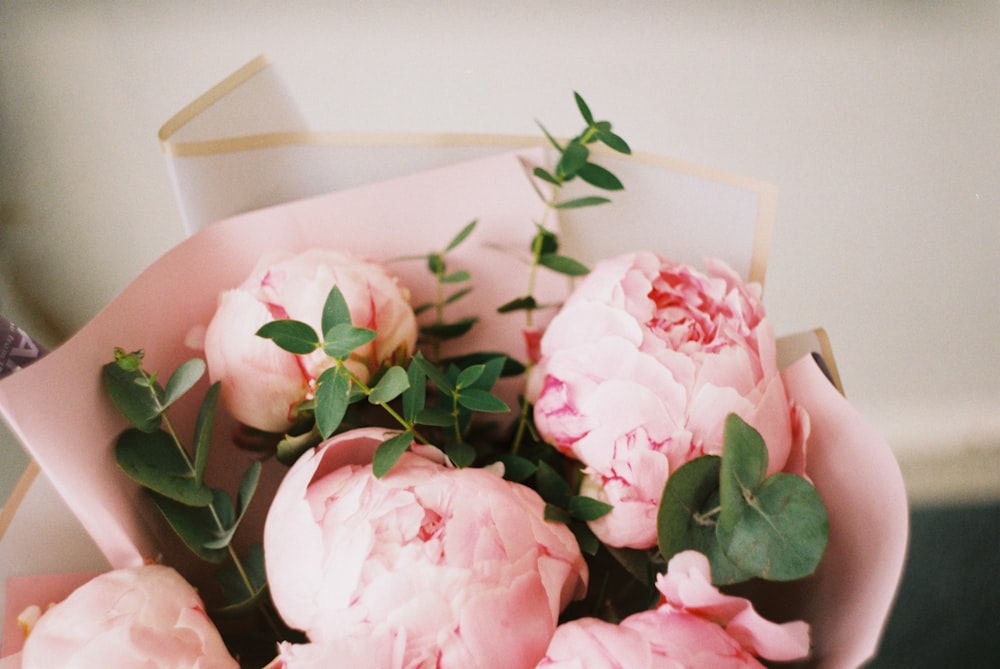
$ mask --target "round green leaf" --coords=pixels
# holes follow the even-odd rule
[[[270,339],[282,349],[293,354],[302,355],[311,353],[320,346],[319,337],[309,324],[298,321],[290,320],[276,320],[265,324],[256,332],[257,336]]]
[[[212,503],[212,494],[210,489],[196,480],[191,463],[183,456],[171,437],[166,432],[158,431],[149,433],[134,429],[124,430],[117,440],[115,452],[118,465],[132,480],[149,489],[184,505],[202,507]]]

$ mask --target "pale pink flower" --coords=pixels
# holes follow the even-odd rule
[[[587,569],[573,535],[565,525],[544,521],[544,503],[532,489],[506,481],[490,470],[448,468],[442,460],[406,452],[388,475],[376,480],[369,464],[375,447],[394,432],[369,427],[338,435],[300,458],[289,471],[276,494],[265,525],[264,542],[271,594],[278,610],[288,624],[305,632],[314,646],[338,647],[346,636],[392,639],[402,650],[402,667],[468,668],[531,668],[543,655],[562,609],[585,590]],[[356,666],[383,667],[396,665],[364,662]],[[323,651],[314,649],[300,651],[310,658]]]
[[[695,457],[722,452],[725,416],[736,413],[762,433],[769,451],[769,473],[782,470],[791,452],[802,453],[807,421],[787,398],[777,366],[774,336],[759,298],[759,286],[746,283],[720,261],[708,260],[706,274],[645,251],[602,261],[579,284],[541,338],[542,358],[530,377],[526,395],[534,402],[534,420],[543,439],[585,464],[585,493],[614,505],[615,510],[591,524],[598,537],[608,545],[647,548],[656,544],[655,515],[669,473]]]
[[[657,586],[663,596],[661,604],[655,609],[631,615],[617,625],[591,618],[580,619],[563,624],[557,629],[545,657],[537,666],[541,669],[680,669],[695,667],[763,669],[760,659],[782,662],[804,659],[809,654],[809,627],[802,621],[779,624],[766,620],[758,614],[748,600],[719,592],[711,583],[709,562],[705,556],[695,551],[685,551],[670,560],[667,573],[658,577]]]
[[[313,249],[297,255],[276,254],[263,257],[244,283],[220,296],[218,308],[205,333],[204,346],[210,379],[222,382],[221,400],[233,416],[242,423],[264,431],[281,432],[290,427],[290,410],[313,392],[315,379],[334,362],[320,350],[308,355],[294,355],[284,351],[271,341],[254,335],[259,328],[272,320],[293,319],[308,323],[322,338],[321,319],[324,302],[335,284],[345,296],[354,326],[375,329],[378,335],[373,342],[354,351],[346,364],[364,382],[382,366],[406,360],[415,348],[417,328],[408,292],[385,267],[377,263],[332,250]]]
[[[228,653],[220,635],[206,614],[201,600],[194,589],[173,569],[156,564],[141,567],[117,569],[98,576],[77,589],[66,599],[46,611],[37,622],[25,642],[21,658],[21,669],[84,669],[110,667],[125,669],[238,669],[238,664]]]

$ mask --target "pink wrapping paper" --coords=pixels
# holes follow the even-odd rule
[[[40,362],[0,383],[0,411],[113,566],[130,566],[158,556],[184,570],[191,565],[165,525],[114,464],[113,444],[124,425],[100,388],[100,367],[110,360],[113,346],[147,350],[147,368],[167,373],[197,352],[185,347],[187,334],[210,320],[220,291],[240,283],[263,252],[273,249],[296,251],[319,245],[339,245],[383,259],[437,251],[470,219],[481,220],[474,238],[459,248],[450,262],[473,271],[476,298],[451,314],[455,317],[475,313],[485,319],[462,347],[500,349],[522,358],[519,315],[495,316],[491,308],[523,293],[527,269],[516,255],[525,249],[542,206],[525,177],[524,162],[539,162],[540,152],[496,156],[242,215],[214,224],[177,246],[142,273],[123,293],[77,335]],[[790,395],[808,410],[812,423],[808,470],[828,506],[831,519],[830,548],[817,574],[801,584],[777,590],[784,600],[776,608],[813,624],[816,653],[809,666],[829,668],[855,667],[874,653],[900,577],[907,536],[907,510],[900,472],[887,445],[835,389],[808,357],[787,368],[785,378]],[[414,293],[414,305],[427,300],[434,286],[423,261],[408,261],[391,265]],[[226,474],[242,472],[250,455],[216,447],[208,478],[232,486]],[[252,513],[258,524],[246,523],[242,534],[255,535],[283,469],[270,462]],[[191,433],[196,400],[181,404],[174,419],[182,435]],[[559,279],[540,286],[542,301],[561,296],[566,285]],[[231,427],[223,419],[216,429],[219,438]]]

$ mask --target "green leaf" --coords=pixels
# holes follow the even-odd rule
[[[675,555],[686,550],[694,550],[703,553],[709,559],[713,583],[717,585],[736,583],[750,579],[752,575],[737,568],[724,554],[716,536],[716,529],[719,510],[719,478],[722,458],[710,455],[694,459],[684,464],[670,475],[666,484],[658,511],[657,520],[658,548],[663,558],[668,561]]]
[[[585,523],[573,522],[568,522],[569,528],[574,535],[580,548],[581,552],[587,555],[596,556],[602,544]],[[548,511],[548,506],[545,510]]]
[[[574,140],[569,143],[564,149],[556,167],[556,176],[564,180],[568,180],[574,177],[587,161],[589,154],[589,149],[579,142]]]
[[[471,292],[472,292],[472,287],[466,287],[455,292],[450,295],[444,300],[443,304],[448,305],[453,303],[460,299]]]
[[[544,508],[544,518],[546,521],[563,523],[568,525],[572,522],[572,518],[566,510],[556,505],[547,502]]]
[[[451,284],[464,282],[470,280],[471,276],[469,272],[464,270],[459,270],[440,277],[440,282],[444,284]]]
[[[445,272],[446,266],[443,257],[437,253],[432,253],[427,256],[428,268],[430,272],[436,276],[440,276]]]
[[[582,180],[593,186],[606,190],[615,191],[621,190],[625,187],[620,180],[615,175],[605,168],[599,165],[589,162],[579,170],[578,175]]]
[[[166,384],[163,403],[164,409],[168,407],[194,386],[204,373],[205,369],[205,362],[199,358],[195,358],[182,363],[173,373]]]
[[[318,379],[318,387],[316,393],[316,408],[315,413],[316,423],[321,435],[324,439],[328,438],[336,431],[343,419],[349,404],[349,395],[351,387],[351,382],[347,372],[338,366],[325,370]]]
[[[219,381],[210,386],[200,406],[196,421],[194,436],[194,479],[199,486],[203,483],[211,446],[212,431],[217,404],[221,386]]]
[[[500,352],[481,351],[447,358],[441,362],[454,364],[460,368],[463,368],[473,364],[488,363],[492,360],[502,360],[502,363],[495,363],[500,365],[500,371],[499,376],[503,377],[516,376],[526,371],[524,365]]]
[[[144,378],[138,368],[125,369],[116,362],[112,362],[103,366],[102,373],[104,388],[118,411],[136,428],[148,433],[159,429],[162,420],[161,413],[163,392],[156,383],[152,390],[139,386],[135,380]]]
[[[225,617],[234,617],[252,611],[263,598],[267,591],[267,582],[263,547],[259,544],[252,545],[241,562],[249,583],[249,587],[236,565],[228,565],[216,571],[214,576],[221,588],[226,605],[213,611],[213,615]]]
[[[533,310],[539,308],[534,296],[527,296],[516,298],[502,305],[497,309],[498,313],[509,313],[521,310]]]
[[[451,394],[455,389],[452,383],[447,377],[439,368],[429,361],[418,351],[411,359],[412,362],[419,366],[423,372],[439,390],[447,394]]]
[[[451,427],[454,422],[454,417],[450,412],[440,408],[434,407],[424,407],[417,415],[413,422],[422,425],[437,427]]]
[[[556,253],[559,247],[557,235],[541,226],[536,224],[536,233],[532,241],[532,254],[536,256],[547,254]]]
[[[470,410],[491,413],[502,413],[510,410],[505,402],[487,391],[475,388],[468,388],[460,390],[457,400],[460,405]]]
[[[398,397],[409,387],[410,383],[406,370],[399,366],[393,366],[386,370],[368,396],[368,401],[373,404],[387,403]]]
[[[387,474],[413,442],[414,437],[412,432],[405,431],[386,440],[376,448],[373,458],[372,466],[374,477],[380,478]]]
[[[463,442],[452,442],[445,444],[443,449],[445,453],[456,467],[461,468],[469,467],[474,463],[476,456],[476,450],[470,445]]]
[[[533,175],[543,181],[556,186],[561,186],[562,182],[542,167],[535,167],[533,170]]]
[[[438,339],[453,339],[458,338],[468,333],[478,320],[476,317],[470,317],[449,323],[436,323],[420,327],[420,332],[424,335]]]
[[[580,94],[574,91],[574,97],[578,108],[584,120],[588,126],[594,125],[594,118],[588,106]]]
[[[281,348],[286,351],[298,355],[303,355],[311,353],[320,347],[321,343],[318,336],[311,326],[300,321],[290,320],[276,320],[265,324],[256,332],[257,336],[270,339]]]
[[[568,505],[568,512],[575,518],[585,521],[591,521],[596,520],[611,512],[613,508],[611,505],[591,497],[580,495],[570,497]]]
[[[486,368],[485,364],[472,365],[461,370],[456,380],[455,385],[457,389],[462,389],[472,387],[483,374]]]
[[[609,203],[610,199],[599,196],[586,196],[554,204],[556,209],[567,209],[580,208],[599,205]]]
[[[376,331],[366,328],[361,328],[345,323],[340,323],[327,331],[322,345],[325,353],[332,358],[339,360],[345,360],[358,348],[367,344],[374,340],[377,335]]]
[[[536,122],[543,134],[553,147],[561,153],[563,152],[563,147],[559,143],[541,123],[536,120]],[[558,186],[560,182],[556,182]]]
[[[509,453],[504,453],[497,458],[504,465],[504,478],[511,481],[519,483],[524,482],[534,474],[538,469],[537,465],[527,458]]]
[[[471,384],[467,387],[472,388],[478,388],[484,390],[491,390],[501,376],[506,366],[506,356],[502,355],[497,355],[486,360],[482,365],[484,369],[482,374]]]
[[[304,453],[311,448],[319,444],[322,438],[318,429],[314,429],[300,435],[287,435],[278,442],[276,449],[276,456],[280,463],[290,466]]]
[[[445,248],[445,252],[451,251],[458,246],[469,236],[476,226],[478,222],[477,218],[466,225],[449,243]]]
[[[231,501],[222,491],[216,491],[222,494],[216,497],[216,507],[220,517],[227,517],[222,521],[223,529],[218,534],[216,539],[205,543],[207,549],[227,548],[244,517],[258,486],[262,469],[260,461],[254,461],[244,474],[238,491],[237,506],[233,509]],[[225,514],[219,513],[219,508],[226,508]],[[221,499],[225,500],[224,504],[220,504]]]
[[[410,423],[414,423],[420,412],[424,409],[426,401],[426,375],[420,365],[411,361],[407,370],[408,387],[402,394],[402,408],[404,418]]]
[[[334,327],[338,325],[351,325],[352,321],[349,307],[343,294],[337,285],[333,285],[329,293],[323,307],[321,324],[322,332],[327,333]]]
[[[195,555],[208,562],[219,563],[225,560],[228,555],[228,550],[207,548],[206,544],[210,543],[216,539],[216,526],[214,517],[209,507],[191,507],[152,492],[150,496],[159,511],[176,534]]]
[[[149,489],[184,505],[198,507],[209,505],[213,501],[210,489],[196,480],[190,464],[167,432],[159,431],[149,433],[134,429],[128,429],[121,433],[116,443],[115,453],[118,465],[131,480]]]
[[[624,139],[612,132],[610,128],[604,129],[599,128],[597,134],[598,139],[604,144],[615,151],[627,155],[631,154],[631,149]]]
[[[816,489],[804,478],[789,473],[777,473],[765,478],[768,461],[767,448],[760,434],[735,414],[730,414],[725,422],[723,458],[720,474],[720,498],[721,508],[716,533],[725,554],[738,568],[769,580],[784,581],[802,578],[813,573],[826,548],[829,527],[825,507]]]
[[[582,276],[589,273],[589,269],[583,264],[572,258],[555,254],[544,254],[539,259],[539,263],[543,266],[558,273],[570,276]]]
[[[568,504],[571,494],[569,484],[551,465],[543,461],[539,461],[535,479],[535,488],[544,501],[564,509]]]

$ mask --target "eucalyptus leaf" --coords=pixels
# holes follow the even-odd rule
[[[252,611],[263,598],[267,591],[267,582],[263,547],[258,543],[249,548],[241,563],[243,568],[242,572],[234,565],[228,565],[216,571],[214,576],[221,588],[226,605],[213,611],[214,616],[233,617]],[[247,580],[243,579],[245,573]]]
[[[551,465],[540,460],[535,477],[535,489],[545,501],[564,509],[568,504],[571,493],[569,483]]]
[[[194,477],[197,484],[202,485],[210,452],[212,431],[217,404],[221,386],[220,381],[212,384],[203,399],[197,416],[194,437]]]
[[[538,469],[537,465],[527,458],[509,453],[504,453],[497,458],[504,465],[504,478],[513,482],[521,483],[525,481],[533,475]]]
[[[412,432],[405,431],[386,440],[376,448],[372,463],[372,470],[375,477],[380,478],[387,474],[413,442],[414,437]]]
[[[229,552],[224,549],[210,549],[205,545],[217,539],[217,526],[209,506],[193,507],[182,504],[152,492],[150,496],[159,511],[177,535],[193,553],[203,560],[214,563],[219,563],[225,560]]]
[[[181,364],[169,378],[165,388],[163,404],[165,409],[172,404],[195,385],[204,373],[205,369],[205,362],[199,358],[193,358]]]
[[[443,304],[448,305],[453,303],[472,292],[472,287],[465,287],[451,294],[444,300]]]
[[[259,483],[262,469],[260,461],[254,461],[247,470],[241,480],[238,492],[236,509],[225,494],[218,491],[222,496],[216,494],[215,507],[223,525],[217,540],[206,543],[206,548],[224,548],[228,546],[242,521],[253,498]],[[224,513],[219,510],[225,509]]]
[[[716,533],[725,554],[738,568],[769,580],[786,581],[805,577],[814,572],[826,548],[829,528],[827,513],[818,492],[805,478],[791,474],[778,472],[766,477],[768,458],[766,445],[758,432],[735,414],[730,414],[725,422],[723,460],[720,475],[720,498],[721,508]]]
[[[368,397],[368,401],[373,404],[387,403],[397,398],[409,387],[410,383],[406,370],[399,366],[393,366],[386,370],[374,387]]]
[[[559,247],[557,235],[551,231],[546,229],[540,225],[536,225],[536,232],[532,242],[532,250],[534,255],[540,255],[556,253]]]
[[[474,364],[485,363],[489,366],[491,360],[500,361],[492,364],[499,364],[500,369],[499,376],[504,377],[516,376],[523,373],[525,369],[524,365],[500,352],[480,351],[444,359],[442,362],[449,362],[455,364],[461,368]],[[492,387],[492,383],[488,387]]]
[[[424,407],[417,415],[413,422],[417,424],[438,427],[451,427],[455,419],[451,412],[437,407]]]
[[[303,355],[311,353],[320,347],[321,343],[318,336],[311,326],[301,321],[289,320],[276,320],[267,323],[257,330],[256,335],[265,338],[270,339],[283,350],[298,355]]]
[[[311,448],[319,444],[322,438],[317,428],[300,435],[287,435],[278,442],[276,449],[276,458],[283,464],[289,466],[295,462],[304,453]]]
[[[208,506],[212,501],[211,490],[195,479],[193,467],[169,434],[163,431],[146,432],[136,429],[128,429],[121,433],[116,443],[115,452],[118,465],[128,477],[142,486],[184,505],[197,507]]]
[[[709,559],[713,584],[719,585],[743,582],[754,575],[739,569],[724,555],[716,534],[718,515],[720,511],[719,490],[719,479],[722,462],[722,457],[709,455],[689,461],[671,473],[665,486],[657,517],[658,548],[665,561],[686,550],[693,550],[703,553]]]
[[[163,391],[156,384],[152,389],[136,384],[136,380],[143,378],[138,367],[123,368],[116,362],[109,362],[102,367],[102,377],[104,388],[115,406],[133,427],[148,433],[159,429],[162,421]]]
[[[428,269],[434,276],[440,276],[445,272],[446,266],[443,257],[437,253],[432,253],[427,256]]]
[[[546,521],[563,523],[568,525],[572,522],[572,518],[565,509],[554,504],[546,503],[544,509],[543,516]]]

